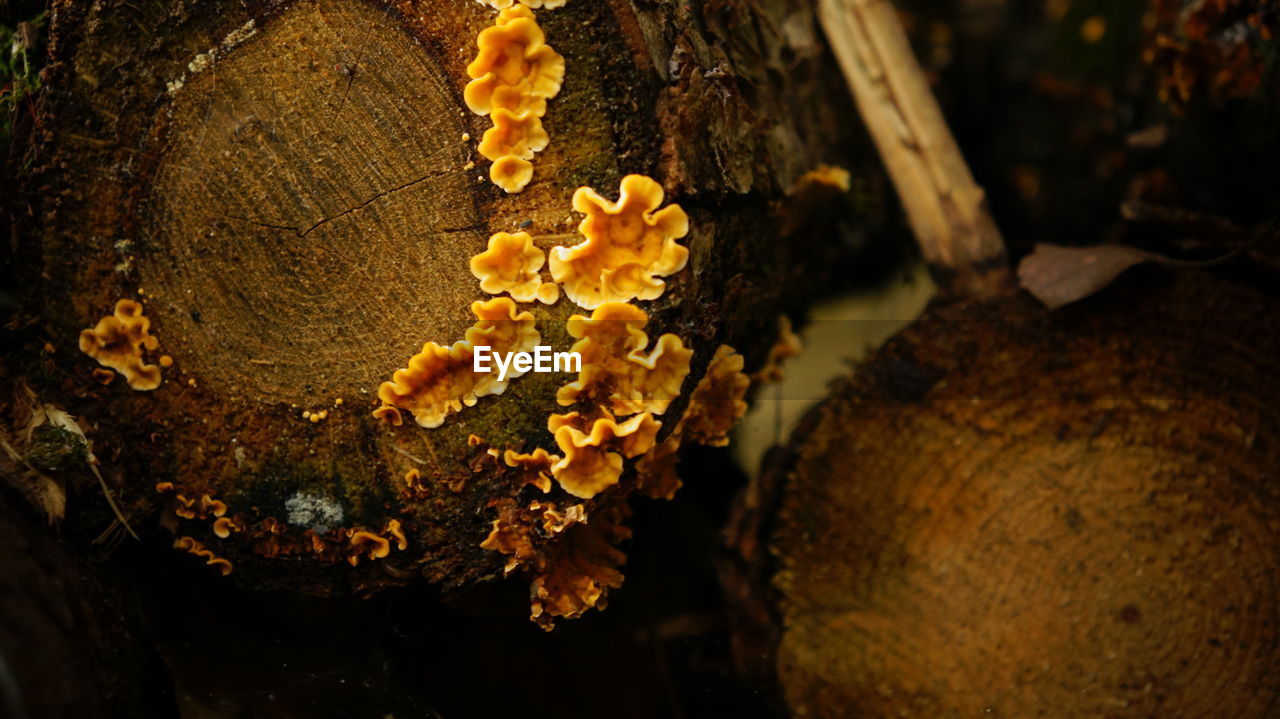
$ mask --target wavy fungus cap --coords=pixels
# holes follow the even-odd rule
[[[531,236],[524,232],[511,233],[499,232],[491,236],[485,251],[472,257],[470,261],[470,271],[480,282],[480,287],[485,293],[494,294],[509,293],[513,299],[519,302],[529,302],[539,297],[539,291],[543,284],[538,272],[546,262],[544,252],[533,245]]]
[[[531,160],[535,154],[547,146],[549,138],[538,116],[528,111],[518,115],[504,108],[496,108],[491,115],[494,125],[485,132],[478,146],[479,154],[492,161],[505,156],[515,156],[525,160]]]
[[[529,161],[513,155],[499,157],[490,167],[490,180],[509,194],[522,191],[532,179],[533,173],[533,165]]]
[[[499,17],[499,23],[481,31],[477,38],[478,55],[467,67],[468,76],[473,78],[464,89],[464,101],[475,114],[486,115],[496,109],[506,109],[517,115],[527,112],[540,116],[545,113],[546,101],[558,94],[563,82],[565,67],[564,58],[545,42],[545,35],[529,12]]]
[[[564,456],[552,465],[553,476],[565,491],[580,498],[590,498],[606,488],[617,483],[622,471],[624,458],[632,458],[643,454],[653,447],[661,423],[649,413],[640,414],[620,424],[610,415],[590,421],[577,411],[562,415],[551,415],[548,421],[549,428]]]
[[[533,314],[519,311],[512,298],[500,297],[485,302],[475,301],[470,307],[477,320],[461,340],[446,348],[429,341],[409,361],[408,366],[393,373],[392,380],[381,384],[377,395],[383,405],[374,411],[374,416],[399,426],[399,410],[409,411],[419,426],[429,429],[439,427],[447,416],[475,403],[479,397],[502,393],[511,379],[524,373],[512,371],[500,382],[494,372],[478,373],[473,370],[474,348],[484,345],[496,353],[530,351],[540,340]]]
[[[690,402],[680,423],[684,435],[701,444],[712,446],[726,446],[729,442],[729,432],[747,411],[745,397],[752,380],[743,372],[744,358],[728,345],[720,345],[705,374],[690,396]]]
[[[689,250],[675,241],[689,234],[688,215],[675,203],[659,210],[665,194],[656,181],[642,175],[628,175],[621,181],[619,201],[610,202],[588,187],[578,188],[573,197],[573,210],[586,214],[578,229],[587,240],[575,246],[553,248],[550,255],[550,268],[553,278],[563,285],[565,293],[573,302],[587,309],[594,309],[607,302],[658,299],[666,288],[660,277],[672,275],[686,266]]]
[[[101,365],[117,371],[124,375],[129,386],[136,390],[154,390],[162,383],[161,367],[143,362],[143,350],[154,351],[159,347],[158,339],[149,334],[150,320],[144,316],[142,305],[134,300],[122,299],[116,303],[113,315],[102,318],[93,329],[87,329],[81,332],[79,339],[79,350],[96,360]]]
[[[568,333],[579,340],[570,349],[580,355],[582,366],[577,379],[561,387],[557,392],[557,402],[564,407],[587,398],[620,415],[648,412],[661,415],[678,395],[689,372],[693,353],[677,335],[667,333],[659,337],[652,350],[646,351],[648,337],[643,328],[647,322],[647,313],[634,305],[612,302],[599,306],[589,319],[577,314],[568,321]]]

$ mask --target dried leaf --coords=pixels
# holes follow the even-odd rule
[[[1038,243],[1033,252],[1022,260],[1018,268],[1018,277],[1021,285],[1052,310],[1092,295],[1110,284],[1127,269],[1146,262],[1162,262],[1168,259],[1158,254],[1120,245],[1106,245],[1090,247],[1065,247]]]

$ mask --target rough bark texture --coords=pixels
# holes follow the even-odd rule
[[[1024,297],[940,304],[873,355],[799,426],[787,451],[779,453],[731,532],[745,571],[729,573],[759,631],[739,641],[746,662],[775,672],[791,712],[802,717],[950,716],[1268,717],[1280,706],[1276,529],[1280,516],[1280,488],[1274,480],[1280,454],[1276,305],[1274,299],[1216,277],[1149,270],[1132,271],[1115,288],[1051,315]]]
[[[528,375],[433,430],[382,427],[370,416],[375,388],[426,341],[453,343],[471,321],[467,306],[483,296],[466,267],[493,231],[525,228],[544,246],[577,243],[569,200],[576,187],[589,184],[611,198],[627,172],[653,175],[691,215],[690,264],[647,309],[651,335],[676,331],[696,352],[686,394],[721,342],[743,350],[750,368],[763,362],[778,312],[796,309],[823,281],[839,236],[826,218],[788,217],[788,226],[806,228],[778,242],[787,196],[799,175],[825,161],[866,173],[851,107],[805,3],[789,0],[678,3],[571,0],[563,9],[538,12],[538,21],[569,67],[564,86],[543,119],[552,143],[535,161],[535,180],[521,195],[506,195],[486,181],[487,165],[473,150],[488,121],[468,112],[460,97],[478,32],[494,21],[490,8],[461,0],[374,3],[303,0],[296,2],[63,2],[54,3],[47,84],[23,199],[27,307],[35,321],[24,370],[39,395],[83,418],[128,516],[145,528],[156,515],[176,534],[193,536],[232,562],[243,581],[321,591],[367,589],[419,575],[450,586],[496,575],[506,557],[480,547],[503,500],[530,500],[533,490],[495,468],[484,448],[555,448],[545,427],[559,376]],[[94,362],[76,349],[76,337],[124,298],[142,299],[163,352],[176,360],[153,393],[93,381]],[[287,518],[289,499],[316,495],[341,508],[341,527],[378,527],[398,517],[410,539],[409,551],[351,569],[337,556],[311,557],[303,525],[272,536],[262,522]],[[151,487],[163,481],[223,500],[248,528],[225,541],[214,538],[209,523],[176,519]],[[545,344],[567,349],[563,321],[577,309],[565,301],[534,309]],[[613,516],[634,485],[624,483],[588,502],[588,515]],[[410,468],[422,471],[428,496],[409,497],[401,479]],[[304,422],[301,411],[329,410],[325,422]],[[684,408],[678,400],[663,419],[668,432]],[[549,500],[569,501],[557,488]]]

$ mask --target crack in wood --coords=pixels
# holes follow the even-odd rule
[[[248,217],[227,214],[221,215],[222,219],[239,221],[269,229],[273,229],[293,232],[298,238],[304,238],[318,228],[328,223],[361,210],[384,197],[409,188],[428,180],[448,174],[444,172],[433,172],[389,189],[377,193],[359,204],[332,215],[324,217],[304,229],[297,225],[285,225],[267,222]],[[468,227],[447,229],[443,232],[452,232],[478,228],[479,224]]]

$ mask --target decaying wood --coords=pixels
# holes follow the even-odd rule
[[[538,21],[569,70],[543,121],[552,141],[536,158],[534,182],[517,196],[494,188],[474,147],[490,123],[461,102],[478,33],[495,21],[485,4],[458,0],[174,3],[164,0],[53,4],[47,81],[20,204],[30,343],[12,375],[28,377],[42,398],[82,419],[122,509],[136,527],[192,538],[193,562],[229,559],[233,581],[321,592],[367,590],[420,577],[451,587],[501,575],[507,556],[481,546],[503,506],[576,501],[557,488],[546,497],[501,467],[488,450],[555,448],[546,426],[562,376],[528,375],[434,429],[383,426],[370,415],[377,386],[429,340],[446,345],[462,338],[472,300],[486,299],[467,267],[494,231],[528,230],[542,249],[579,242],[569,198],[582,185],[613,198],[623,174],[655,177],[691,217],[690,262],[648,310],[651,336],[675,331],[695,352],[689,391],[722,342],[740,349],[752,368],[763,363],[779,313],[802,306],[830,267],[832,223],[788,216],[787,196],[802,174],[826,162],[866,172],[849,102],[808,5],[796,0],[700,3],[577,2],[538,13]],[[76,338],[123,298],[140,300],[163,353],[174,358],[156,391],[136,392],[76,349]],[[379,528],[400,520],[411,549],[353,568],[314,537],[345,528]],[[545,345],[568,348],[564,320],[579,309],[565,301],[534,309]],[[225,502],[231,537],[216,537],[212,516],[182,517],[179,501]],[[630,484],[585,503],[589,517],[621,516]],[[679,399],[663,418],[665,438],[685,407]],[[777,242],[782,225],[814,230]],[[422,477],[416,489],[405,484],[411,470]]]

